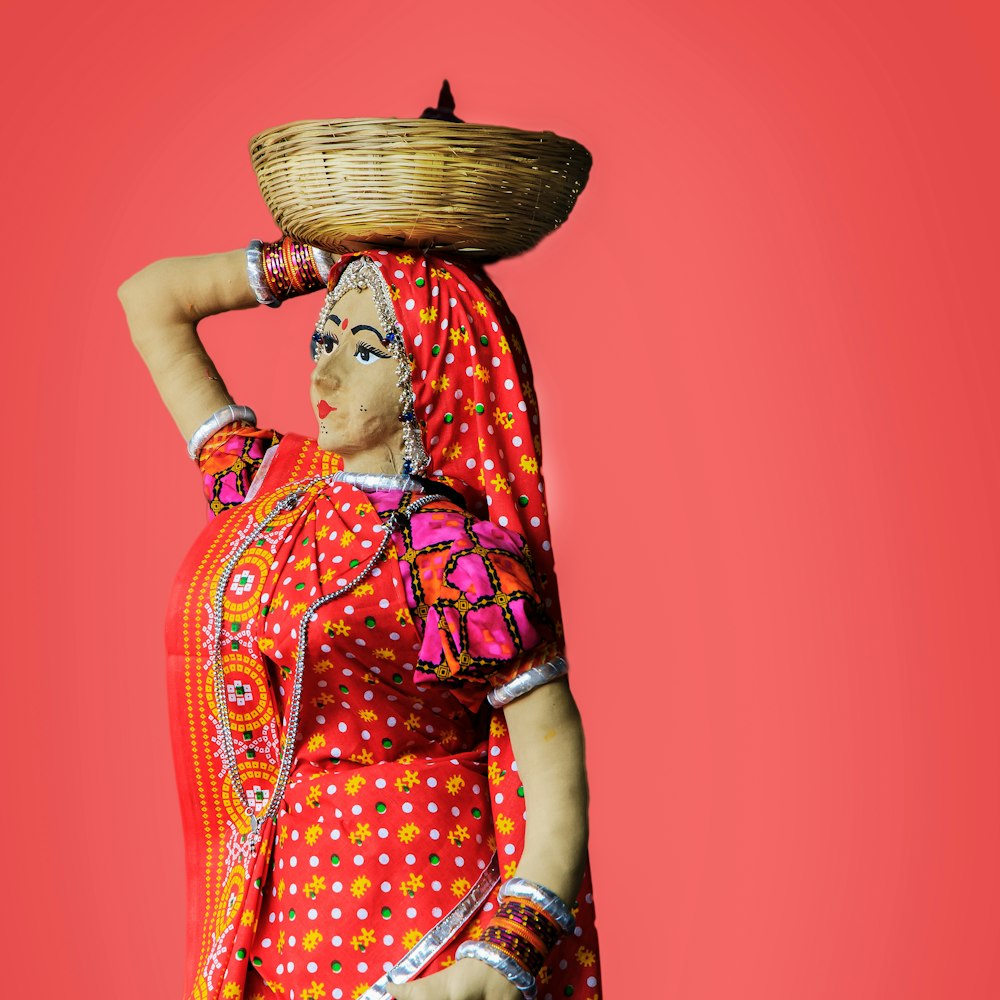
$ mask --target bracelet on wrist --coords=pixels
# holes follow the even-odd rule
[[[501,888],[498,897],[501,902],[510,897],[529,901],[554,921],[561,931],[561,936],[571,933],[576,925],[571,909],[561,897],[546,887],[526,879],[515,876],[507,881]]]
[[[484,930],[479,940],[464,942],[456,951],[456,958],[470,957],[485,962],[504,974],[521,992],[526,1000],[533,1000],[536,992],[536,979],[546,959],[559,939],[573,930],[575,923],[570,907],[555,893],[543,885],[515,876],[500,888],[496,913]]]
[[[259,240],[252,240],[247,249],[247,269],[249,283],[259,303],[272,307],[280,306],[281,302],[288,298],[324,288],[333,263],[332,255],[286,236],[280,240],[270,243],[263,243]]]
[[[507,978],[522,994],[524,1000],[535,1000],[537,988],[535,976],[529,973],[514,960],[497,949],[480,941],[465,941],[456,950],[456,959],[473,958],[491,966]]]

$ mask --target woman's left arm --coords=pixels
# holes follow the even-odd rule
[[[570,905],[574,902],[582,880],[588,837],[588,812],[589,796],[585,764],[584,741],[580,715],[564,676],[534,689],[505,707],[504,711],[520,779],[524,787],[527,812],[525,847],[517,866],[517,876],[545,885]]]
[[[586,775],[583,734],[579,712],[564,677],[531,690],[503,708],[525,796],[527,815],[524,851],[517,865],[517,875],[547,887],[572,906],[580,887],[587,848],[589,795]],[[517,1000],[521,993],[497,971],[475,959],[465,958],[438,974],[387,989],[400,1000]]]

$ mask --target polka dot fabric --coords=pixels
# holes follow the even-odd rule
[[[516,323],[486,274],[431,257],[370,252],[385,279],[412,363],[412,385],[431,477],[440,477],[465,497],[469,511],[436,501],[397,533],[374,571],[306,622],[308,603],[348,582],[383,540],[385,520],[402,495],[363,492],[343,482],[315,484],[255,542],[255,527],[303,484],[341,468],[340,458],[297,436],[235,425],[214,435],[200,456],[213,518],[179,573],[168,631],[176,759],[182,798],[192,903],[189,938],[188,997],[201,999],[375,1000],[379,978],[421,941],[434,941],[453,911],[462,913],[454,936],[434,945],[415,971],[425,976],[450,964],[461,940],[479,938],[496,908],[497,880],[512,876],[524,844],[524,797],[502,712],[484,704],[485,693],[562,652],[561,628],[541,472],[541,445],[530,368]],[[223,565],[243,550],[227,581],[221,639],[228,717],[244,789],[265,808],[274,790],[301,629],[307,629],[296,753],[288,785],[256,844],[222,761],[211,677],[212,609]],[[555,947],[539,978],[539,1000],[572,995],[598,1000],[599,974],[589,875],[574,906],[578,930]],[[348,257],[331,273],[331,288],[354,258]]]
[[[444,478],[466,496],[470,511],[500,527],[513,529],[527,541],[545,592],[548,610],[561,636],[561,624],[541,465],[542,452],[538,409],[528,355],[516,320],[496,286],[481,268],[436,257],[384,251],[369,251],[344,257],[331,272],[328,283],[331,289],[356,257],[364,256],[379,265],[412,359],[415,412],[422,425],[425,448],[432,460],[428,473]]]

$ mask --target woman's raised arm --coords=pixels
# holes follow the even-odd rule
[[[232,400],[213,362],[198,337],[197,324],[202,318],[234,309],[245,309],[259,304],[248,280],[246,251],[239,250],[218,254],[160,260],[142,269],[121,285],[118,294],[126,314],[132,340],[148,368],[161,397],[183,436],[188,439],[205,420]]]

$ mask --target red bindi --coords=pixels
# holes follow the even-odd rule
[[[341,325],[341,329],[346,331],[348,327],[349,320],[346,318],[342,321]]]

